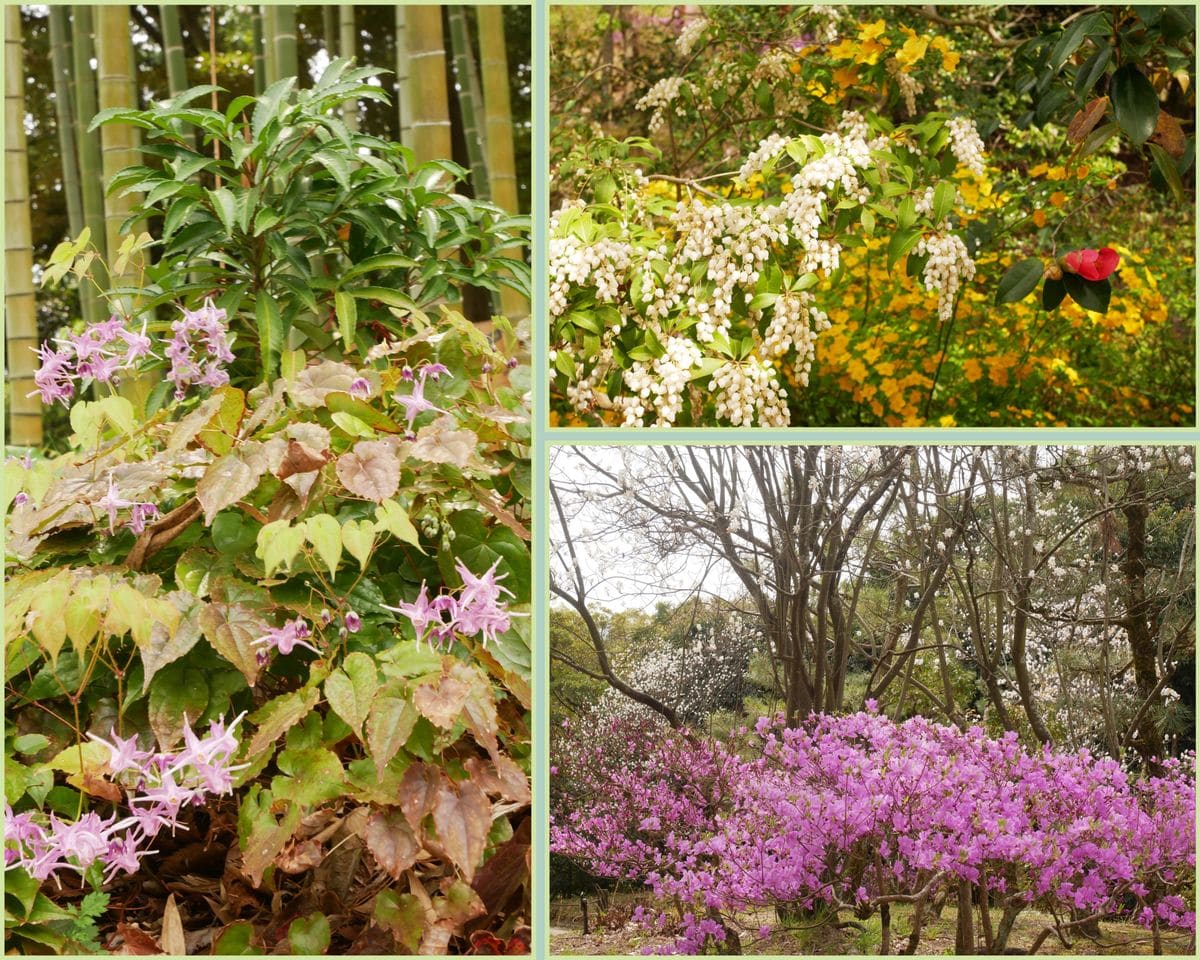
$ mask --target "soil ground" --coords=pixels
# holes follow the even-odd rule
[[[654,901],[648,894],[620,892],[611,894],[607,912],[602,911],[594,898],[589,898],[590,934],[582,935],[582,912],[578,898],[553,900],[550,909],[550,955],[635,955],[671,943],[671,937],[651,936],[628,919],[637,905],[650,908]],[[857,927],[835,928],[829,925],[806,929],[804,924],[781,926],[770,909],[743,918],[742,947],[746,955],[855,955],[880,953],[880,921],[877,914]],[[1076,936],[1068,949],[1054,936],[1046,938],[1038,952],[1042,955],[1109,955],[1152,954],[1153,947],[1149,932],[1138,925],[1118,922],[1101,922],[1099,940]],[[938,917],[927,916],[917,953],[921,955],[954,955],[956,908],[949,902]],[[1030,909],[1019,916],[1010,940],[1009,952],[1025,952],[1052,919],[1047,915]],[[892,907],[892,953],[898,953],[906,944],[910,928],[907,908]],[[1164,955],[1195,955],[1194,940],[1183,932],[1164,932],[1162,943]],[[771,928],[765,940],[758,938],[759,925]]]

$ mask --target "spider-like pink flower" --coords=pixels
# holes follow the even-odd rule
[[[290,654],[296,646],[300,646],[320,655],[320,651],[302,638],[310,636],[308,624],[301,617],[285,623],[283,627],[269,628],[266,634],[254,641],[255,646],[265,646],[268,650],[275,649],[284,655]]]

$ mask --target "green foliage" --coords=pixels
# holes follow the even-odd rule
[[[411,151],[395,142],[347,129],[336,108],[348,101],[388,101],[381,87],[369,83],[379,72],[335,59],[311,88],[298,90],[295,78],[282,79],[258,98],[240,95],[219,111],[198,105],[215,90],[200,86],[144,110],[110,109],[97,114],[92,127],[115,123],[131,124],[142,130],[144,164],[124,169],[108,185],[109,193],[140,196],[123,228],[161,217],[161,235],[150,244],[157,257],[141,277],[110,290],[111,295],[132,298],[138,312],[210,296],[235,319],[238,336],[259,345],[247,375],[269,380],[277,373],[284,349],[327,349],[337,339],[342,354],[364,353],[383,331],[403,332],[440,303],[458,303],[465,286],[495,291],[508,285],[529,296],[529,269],[522,259],[501,250],[523,240],[528,220],[453,192],[467,171],[448,160],[413,165]]]

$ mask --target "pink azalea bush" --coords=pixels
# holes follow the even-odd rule
[[[615,724],[595,747],[556,751],[558,800],[551,830],[552,851],[575,858],[594,875],[641,880],[663,901],[683,903],[682,935],[673,949],[687,954],[726,940],[725,918],[780,904],[868,913],[898,897],[929,896],[963,882],[989,891],[989,899],[1013,917],[1028,905],[1066,916],[1119,917],[1194,931],[1195,821],[1194,759],[1165,761],[1159,774],[1137,780],[1108,757],[1025,747],[1013,733],[994,739],[976,726],[965,731],[917,717],[900,724],[871,711],[846,716],[816,715],[797,729],[765,717],[737,744],[720,744],[679,733],[654,737]],[[664,914],[642,916],[649,928],[665,928],[669,918]]]

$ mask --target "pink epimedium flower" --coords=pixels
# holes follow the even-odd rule
[[[426,374],[428,368],[424,368],[421,373],[420,379],[414,381],[411,393],[407,395],[396,394],[394,398],[405,410],[409,433],[412,434],[414,421],[420,414],[431,410],[443,413],[448,413],[425,398],[424,393]]]
[[[1090,281],[1101,281],[1110,276],[1116,269],[1120,260],[1119,254],[1113,248],[1103,247],[1098,250],[1084,249],[1069,252],[1061,260],[1063,269]]]
[[[351,397],[361,400],[366,400],[370,398],[372,391],[370,382],[364,377],[358,377],[353,380],[349,388],[349,393]]]
[[[254,641],[255,646],[265,646],[267,650],[274,649],[284,655],[290,654],[297,645],[303,647],[320,656],[321,652],[303,639],[310,635],[308,624],[301,617],[285,623],[283,627],[270,628],[266,634]]]

